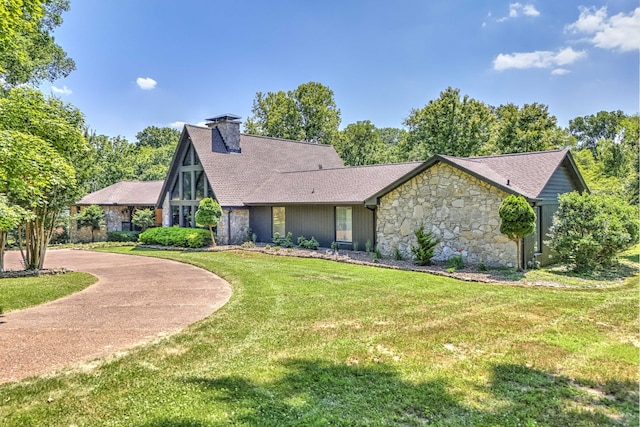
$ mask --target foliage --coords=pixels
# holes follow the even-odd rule
[[[108,231],[107,234],[107,242],[137,242],[140,234],[142,234],[138,231]]]
[[[77,222],[80,227],[89,227],[91,230],[91,242],[94,243],[94,231],[98,231],[102,227],[105,225],[105,213],[101,207],[97,205],[91,205],[82,209],[74,218]]]
[[[169,127],[149,126],[136,134],[137,143],[137,147],[148,147],[156,149],[164,147],[169,147],[173,150],[176,146],[180,137],[180,131]]]
[[[255,248],[256,246],[256,245],[253,241],[249,241],[251,240],[243,242],[240,246],[243,248]]]
[[[585,271],[610,266],[614,261],[618,252],[638,242],[639,233],[638,212],[637,207],[631,206],[614,196],[594,195],[586,193],[582,194],[574,192],[559,196],[560,206],[554,217],[552,226],[550,230],[550,247],[557,252],[557,259],[562,263],[571,267],[576,271]]]
[[[417,264],[423,266],[431,264],[431,257],[432,259],[436,247],[440,241],[439,239],[435,238],[432,232],[426,232],[423,223],[414,232],[417,242],[417,244],[411,247],[411,251]]]
[[[155,217],[155,210],[151,209],[138,209],[133,213],[132,220],[133,224],[141,228],[142,231],[144,231],[148,228],[156,224]]]
[[[398,261],[403,259],[403,256],[398,247],[396,245],[393,250],[393,258]]]
[[[535,230],[536,216],[532,208],[523,196],[519,195],[518,196],[511,194],[504,199],[499,208],[499,215],[501,219],[500,232],[516,243],[517,247],[517,255],[518,269],[522,268],[521,252],[522,240],[524,237],[530,234]]]
[[[4,271],[4,257],[5,249],[8,239],[8,232],[16,229],[20,223],[22,223],[25,219],[29,219],[31,215],[30,212],[18,206],[9,204],[6,197],[0,193],[0,272]]]
[[[372,248],[372,244],[370,240],[367,240],[365,243],[365,251],[368,252],[366,253],[371,252]]]
[[[304,236],[299,236],[297,240],[298,244],[299,247],[307,249],[316,250],[317,250],[319,246],[319,242],[312,236],[311,239],[307,240]]]
[[[331,249],[336,253],[338,252],[339,248],[339,244],[335,241],[334,240],[331,244]]]
[[[618,133],[620,124],[625,115],[622,111],[618,110],[609,112],[605,111],[601,111],[594,115],[587,115],[575,118],[569,121],[569,132],[577,141],[578,148],[590,149],[596,161],[600,154],[600,143],[607,140],[613,141]]]
[[[345,129],[340,132],[334,143],[336,150],[345,164],[349,166],[355,166],[381,163],[385,161],[387,147],[383,142],[377,129],[370,121],[366,120],[347,125]]]
[[[139,242],[146,244],[155,244],[165,246],[170,246],[190,248],[200,248],[211,244],[211,238],[210,234],[207,230],[195,228],[169,227],[157,227],[150,228],[143,232],[139,236]]]
[[[327,87],[317,82],[310,82],[299,86],[295,90],[286,92],[282,91],[262,93],[258,92],[253,102],[252,115],[245,123],[245,132],[252,134],[327,144],[331,144],[336,136],[340,122],[340,111],[337,107],[333,98],[333,91]]]
[[[376,247],[373,252],[373,256],[372,261],[375,263],[379,262],[383,257],[381,252],[378,247]]]
[[[0,3],[0,70],[0,78],[4,85],[17,86],[27,83],[36,85],[44,80],[53,81],[65,77],[76,68],[74,61],[68,57],[62,48],[56,44],[52,34],[54,29],[62,24],[62,13],[69,10],[69,0],[6,0]]]
[[[451,272],[462,269],[465,266],[464,261],[461,255],[451,255],[447,261],[446,266],[447,270],[453,270],[449,272]]]
[[[272,243],[276,246],[285,247],[285,248],[289,248],[293,247],[293,236],[291,232],[288,232],[285,237],[282,237],[279,232],[275,232],[273,235],[272,239]]]
[[[222,210],[218,202],[210,198],[203,198],[200,202],[195,215],[196,223],[209,228],[212,245],[215,246],[215,238],[213,228],[217,226],[222,215]]]
[[[408,128],[407,137],[402,148],[404,160],[425,160],[435,154],[440,154],[465,157],[478,154],[487,143],[491,135],[493,117],[490,107],[481,102],[466,95],[461,97],[460,90],[449,87],[441,93],[439,99],[430,101],[423,109],[413,109],[404,123]]]

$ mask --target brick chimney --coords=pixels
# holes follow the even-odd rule
[[[206,126],[218,130],[228,151],[234,153],[241,153],[240,140],[240,117],[232,114],[226,114],[206,119]]]

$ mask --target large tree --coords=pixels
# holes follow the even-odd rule
[[[608,112],[603,110],[593,115],[587,115],[575,118],[569,122],[569,131],[576,139],[578,144],[578,148],[586,148],[591,150],[594,157],[597,160],[600,154],[599,149],[601,142],[605,140],[613,141],[618,133],[621,121],[625,118],[625,114],[620,110]]]
[[[5,0],[0,3],[0,69],[0,75],[5,85],[14,86],[26,83],[32,83],[36,84],[44,80],[52,81],[66,76],[75,69],[75,64],[55,41],[51,32],[62,23],[62,13],[69,10],[69,0]]]
[[[136,147],[124,138],[119,136],[115,137],[109,137],[105,135],[97,135],[92,133],[87,135],[87,140],[92,151],[92,156],[93,160],[89,191],[95,191],[103,188],[123,180],[134,180],[136,168]]]
[[[424,160],[435,154],[441,154],[465,157],[478,154],[489,140],[491,133],[493,117],[490,107],[479,101],[471,98],[467,95],[461,96],[460,90],[449,87],[441,93],[439,98],[431,101],[424,107],[420,109],[413,109],[404,123],[408,128],[408,134],[402,149],[404,160]]]
[[[252,134],[327,144],[331,144],[337,135],[340,122],[340,112],[335,103],[332,90],[318,82],[310,82],[299,86],[294,90],[286,92],[282,91],[262,93],[258,92],[253,102],[252,115],[245,123],[245,131]]]
[[[178,130],[168,127],[149,126],[136,134],[137,144],[138,147],[150,147],[155,149],[168,146],[175,148],[180,137],[180,133]]]
[[[350,124],[341,132],[334,144],[336,150],[345,164],[350,166],[367,165],[379,163],[385,158],[387,147],[383,142],[377,129],[369,120]]]

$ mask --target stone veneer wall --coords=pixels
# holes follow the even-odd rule
[[[223,208],[222,212],[222,216],[217,227],[217,243],[222,245],[233,244],[242,244],[246,239],[246,234],[249,227],[249,209],[232,209],[232,210]],[[231,234],[230,242],[229,239],[229,218],[230,220]]]
[[[105,219],[106,227],[103,227],[99,230],[94,231],[94,241],[107,241],[107,231],[121,231],[122,227],[122,222],[129,222],[129,215],[127,210],[126,214],[122,212],[127,209],[127,206],[112,205],[114,206],[100,206],[105,212]],[[72,220],[69,226],[69,235],[71,243],[91,242],[91,227],[82,227],[78,229],[76,221]],[[73,205],[70,209],[70,214],[74,215],[78,213],[78,207]]]
[[[384,255],[391,255],[396,247],[407,258],[413,257],[409,248],[417,242],[413,233],[423,222],[427,231],[431,230],[437,238],[441,239],[434,254],[434,261],[445,261],[453,255],[461,254],[465,262],[473,264],[483,263],[487,265],[516,266],[517,257],[515,244],[499,232],[500,222],[498,209],[507,193],[449,165],[439,162],[381,198],[377,212],[377,246]]]

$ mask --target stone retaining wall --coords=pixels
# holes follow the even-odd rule
[[[445,261],[454,255],[461,255],[466,263],[477,264],[482,263],[493,266],[515,266],[517,257],[515,244],[499,232],[500,222],[498,209],[507,193],[447,164],[440,162],[382,197],[377,212],[377,246],[383,254],[390,256],[396,248],[406,257],[412,257],[410,249],[416,242],[414,232],[423,222],[427,231],[432,231],[437,238],[441,239],[434,254],[434,261]]]

